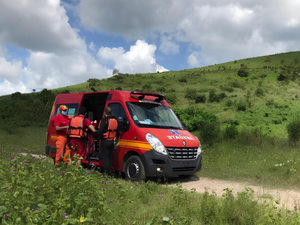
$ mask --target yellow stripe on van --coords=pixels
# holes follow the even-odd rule
[[[51,135],[51,141],[56,141],[57,135]]]
[[[139,149],[142,150],[149,151],[153,148],[151,146],[148,142],[140,141],[130,141],[128,140],[127,144],[127,148]]]

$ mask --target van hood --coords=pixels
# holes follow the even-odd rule
[[[194,148],[199,147],[200,143],[197,137],[190,133],[189,131],[185,130],[168,129],[148,128],[142,128],[142,129],[146,134],[149,133],[153,135],[160,140],[165,147],[187,147]]]

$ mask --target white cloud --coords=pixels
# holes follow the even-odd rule
[[[87,28],[108,34],[114,34],[135,39],[156,34],[164,35],[161,38],[160,50],[166,54],[172,54],[172,48],[176,53],[177,49],[170,46],[175,43],[179,44],[183,42],[190,43],[196,47],[200,46],[202,51],[201,56],[204,64],[217,63],[224,62],[251,56],[252,57],[260,55],[272,54],[280,52],[294,51],[300,49],[300,23],[300,1],[290,0],[283,1],[279,0],[268,1],[250,0],[237,1],[229,0],[213,0],[209,1],[201,0],[191,0],[187,1],[175,0],[154,0],[150,1],[144,0],[137,1],[133,0],[124,1],[120,0],[81,0],[79,7],[79,13],[81,17],[82,24]],[[260,41],[258,47],[251,45],[256,31],[259,31]],[[168,35],[172,37],[172,43],[165,39]],[[191,49],[191,53],[195,50]]]
[[[28,88],[33,89],[38,89],[45,88],[50,89],[56,87],[62,87],[70,85],[75,84],[86,82],[90,78],[96,78],[100,79],[109,77],[111,75],[111,71],[105,67],[101,66],[97,61],[86,52],[79,52],[61,57],[52,53],[32,52],[28,60],[28,66],[24,69],[27,79],[27,84]]]
[[[161,44],[159,48],[159,50],[167,55],[178,54],[179,52],[179,45],[173,41],[171,36],[164,36],[164,34],[161,38]]]
[[[6,80],[0,83],[0,95],[8,95],[17,92],[23,93],[27,93],[30,92],[30,91],[23,82],[19,81],[18,83],[12,83]]]
[[[96,47],[94,43],[92,42],[90,42],[89,46],[88,46],[90,50],[95,51],[96,51]]]
[[[1,78],[13,83],[18,83],[22,76],[22,63],[21,61],[17,61],[9,62],[4,58],[0,58],[0,78]]]
[[[192,53],[188,56],[188,63],[190,67],[199,67],[200,65],[200,63],[197,58],[197,53],[194,52]]]
[[[0,0],[0,42],[3,44],[10,44],[15,45],[21,48],[33,51],[53,52],[57,54],[67,54],[75,49],[85,49],[85,42],[81,39],[76,31],[72,28],[68,22],[69,18],[67,17],[65,9],[60,4],[60,0],[47,0],[43,1],[37,0]]]
[[[150,45],[144,41],[140,40],[137,40],[135,45],[131,46],[129,51],[125,52],[125,51],[122,47],[116,48],[101,47],[97,54],[101,63],[112,63],[116,69],[119,69],[121,73],[143,73],[154,72],[161,71],[159,72],[168,71],[164,67],[157,64],[155,60],[154,55],[156,49],[156,45]]]

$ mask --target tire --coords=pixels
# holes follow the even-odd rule
[[[126,180],[137,181],[143,180],[144,181],[146,180],[146,176],[144,166],[142,161],[140,157],[135,155],[130,157],[129,158],[125,164],[125,176]]]

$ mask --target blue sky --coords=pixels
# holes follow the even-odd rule
[[[245,0],[241,1],[233,0],[123,0],[10,0],[0,0],[0,96],[16,92],[27,93],[34,89],[38,91],[44,88],[50,89],[85,82],[90,78],[96,78],[101,79],[111,77],[114,68],[121,72],[130,74],[181,70],[231,61],[239,59],[299,50],[300,46],[300,2],[296,0]]]

